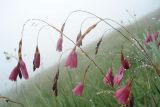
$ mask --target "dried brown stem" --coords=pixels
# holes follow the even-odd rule
[[[105,33],[111,29],[107,29],[103,34],[102,36],[96,45],[96,49],[95,54],[96,56],[99,50],[100,44],[101,44]]]
[[[86,75],[91,64],[90,62],[89,64],[85,70],[84,76],[83,79],[83,83],[84,85],[84,81],[86,77]]]

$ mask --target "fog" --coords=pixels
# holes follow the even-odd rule
[[[36,18],[44,20],[58,28],[62,25],[69,13],[75,10],[85,10],[93,13],[101,17],[106,18],[106,17],[111,18],[119,22],[122,21],[127,24],[128,20],[133,21],[132,16],[136,15],[136,20],[143,16],[159,8],[160,6],[160,0],[0,0],[0,42],[0,94],[5,91],[15,86],[15,83],[8,80],[9,75],[11,71],[17,63],[16,59],[6,60],[6,59],[3,53],[4,51],[8,52],[13,55],[17,55],[14,50],[18,48],[18,43],[21,37],[21,32],[23,24],[26,20],[32,18]],[[42,72],[44,68],[45,69],[49,67],[54,65],[57,61],[60,53],[56,52],[56,43],[59,36],[59,33],[49,27],[44,28],[40,33],[39,42],[39,46],[42,58],[42,65],[40,69],[33,73],[32,66],[32,62],[36,44],[37,30],[41,27],[43,23],[35,22],[32,21],[26,25],[24,32],[23,45],[23,54],[24,58],[23,58],[26,63],[30,77],[32,77],[38,73]],[[84,13],[79,12],[72,15],[69,19],[66,26],[64,33],[72,39],[75,40],[82,20],[86,17],[92,17]],[[98,27],[96,31],[92,33],[92,40],[88,37],[85,39],[84,44],[85,45],[95,40],[101,36],[103,32],[107,27],[102,24],[103,27]],[[74,45],[65,39],[63,44],[64,50],[72,47]],[[96,21],[94,19],[90,19],[92,20],[85,23],[83,29],[89,24]],[[125,11],[128,10],[129,14]]]

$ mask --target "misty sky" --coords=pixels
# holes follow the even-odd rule
[[[14,86],[15,84],[9,81],[8,78],[9,74],[18,62],[14,59],[6,62],[3,52],[6,51],[14,55],[16,55],[13,49],[17,48],[20,37],[22,26],[27,19],[34,18],[42,19],[59,28],[63,23],[68,14],[72,11],[79,9],[89,11],[101,17],[108,17],[120,22],[121,20],[126,21],[130,19],[131,21],[131,17],[125,12],[126,8],[130,13],[132,15],[136,14],[138,19],[139,18],[156,9],[160,8],[160,0],[0,0],[0,88],[0,93],[5,90]],[[58,59],[59,53],[55,51],[56,49],[56,44],[59,34],[48,27],[47,27],[41,32],[39,40],[40,44],[39,45],[43,63],[43,65],[40,69],[44,69],[48,67],[53,65]],[[23,60],[25,61],[30,75],[34,75],[38,72],[33,73],[32,66],[33,55],[35,50],[37,30],[40,28],[42,24],[35,22],[35,24],[32,22],[26,25],[24,34],[23,43],[23,54],[26,55]],[[86,17],[90,16],[83,13],[77,13],[70,17],[68,23],[64,32],[75,41],[76,36],[78,32],[81,21]],[[65,50],[73,46],[70,42],[65,40],[64,45]],[[83,44],[87,44],[91,42],[90,38],[86,38],[85,43]],[[96,35],[92,41],[95,40],[102,35]],[[99,28],[99,29],[103,31],[103,28]],[[99,34],[97,29],[97,33],[94,34]],[[37,71],[41,73],[41,70]],[[91,20],[93,21],[95,22],[95,20]]]

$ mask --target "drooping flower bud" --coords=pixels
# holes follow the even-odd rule
[[[62,50],[63,37],[60,37],[58,40],[56,50],[59,52],[63,51]]]
[[[36,50],[34,56],[33,65],[33,69],[35,72],[35,69],[40,67],[40,53],[37,45]]]
[[[124,69],[129,69],[130,68],[130,64],[128,60],[124,57],[123,53],[121,51],[121,65],[123,65]]]

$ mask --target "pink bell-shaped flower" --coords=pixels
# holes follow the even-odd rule
[[[9,80],[13,81],[17,81],[17,77],[18,75],[21,71],[20,72],[20,67],[18,63],[17,65],[12,71],[9,77]]]
[[[72,91],[74,95],[79,96],[81,96],[84,88],[84,84],[82,82],[77,85],[76,86]]]
[[[153,40],[156,41],[157,41],[157,40],[159,33],[160,32],[154,32],[153,36]]]
[[[114,77],[112,73],[112,68],[110,68],[106,75],[103,79],[103,81],[105,85],[109,85],[113,86],[113,83]]]
[[[19,59],[18,62],[17,66],[13,69],[9,77],[10,80],[14,81],[18,80],[17,79],[18,74],[20,78],[21,79],[23,75],[24,79],[28,80],[26,79],[28,79],[28,74],[25,62],[22,60],[22,53],[21,55],[22,47],[22,37],[19,43],[18,56]]]
[[[146,37],[144,43],[147,44],[150,42],[154,41],[153,40],[151,35],[150,32],[147,32]]]
[[[116,91],[114,94],[115,97],[120,104],[127,105],[128,104],[130,100],[131,88],[131,81],[127,81],[126,85],[121,88],[117,90]]]
[[[120,83],[123,78],[125,70],[122,64],[119,69],[114,78],[114,85],[116,85],[120,84]]]
[[[70,52],[70,53],[66,61],[65,66],[70,68],[73,69],[71,68],[76,68],[77,66],[77,55],[74,49]]]
[[[60,52],[62,51],[62,47],[63,39],[61,36],[58,40],[56,49],[59,53]]]
[[[19,61],[21,73],[25,80],[26,78],[26,81],[29,77],[28,78],[28,74],[27,70],[26,65],[22,59],[19,60]]]

